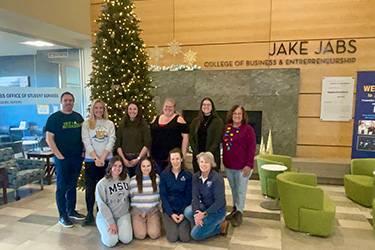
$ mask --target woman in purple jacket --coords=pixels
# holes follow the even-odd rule
[[[223,161],[225,168],[225,172],[231,188],[233,201],[233,211],[225,218],[231,222],[232,226],[238,226],[242,224],[242,218],[245,204],[247,187],[248,181],[252,174],[254,158],[256,147],[256,137],[253,128],[247,124],[247,116],[244,107],[235,104],[228,113],[227,119],[227,123],[225,127],[222,144],[223,146]]]

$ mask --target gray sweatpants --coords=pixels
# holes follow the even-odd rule
[[[185,218],[184,219],[181,223],[177,224],[175,222],[171,217],[164,213],[163,214],[163,223],[165,228],[167,240],[171,242],[175,242],[179,240],[183,242],[188,242],[190,239],[190,235],[191,225],[189,221]]]

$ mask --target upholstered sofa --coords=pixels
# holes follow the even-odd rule
[[[318,236],[329,236],[333,231],[335,223],[335,215],[336,207],[334,203],[326,193],[321,188],[317,186],[317,179],[315,174],[289,172],[285,172],[277,176],[277,182],[283,216],[286,226],[293,230],[307,233]]]
[[[286,171],[290,171],[292,166],[292,158],[288,156],[280,155],[274,155],[262,154],[256,156],[257,168],[259,176],[261,187],[262,194],[268,197],[274,198],[278,197],[278,193],[277,188],[276,179],[276,175],[280,173],[276,172],[267,171],[261,168],[262,165],[267,164],[274,164],[283,165],[287,167],[289,169]]]
[[[0,165],[5,167],[7,171],[8,179],[8,188],[15,189],[15,199],[18,200],[20,199],[19,193],[18,191],[20,187],[30,183],[36,182],[40,182],[41,186],[41,189],[43,189],[43,184],[44,170],[45,162],[38,160],[33,160],[21,158],[14,158],[12,148],[4,148],[0,150]]]
[[[359,204],[368,207],[372,207],[372,202],[375,196],[374,177],[373,173],[375,170],[375,159],[369,158],[363,158],[361,159],[352,159],[351,164],[351,174],[345,175],[344,178],[345,194],[346,192],[347,197]]]

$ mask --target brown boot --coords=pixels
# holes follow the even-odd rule
[[[229,221],[227,220],[225,220],[221,223],[220,228],[220,234],[223,235],[227,235],[229,226]]]
[[[235,227],[239,226],[241,225],[243,221],[242,217],[243,217],[242,213],[240,211],[236,211],[233,216],[233,219],[231,221],[232,226]]]

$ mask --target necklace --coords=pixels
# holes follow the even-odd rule
[[[228,125],[226,129],[224,134],[223,139],[225,146],[226,150],[229,152],[233,144],[233,137],[238,134],[240,133],[240,127],[233,127],[232,125]],[[231,130],[234,129],[234,131]]]

